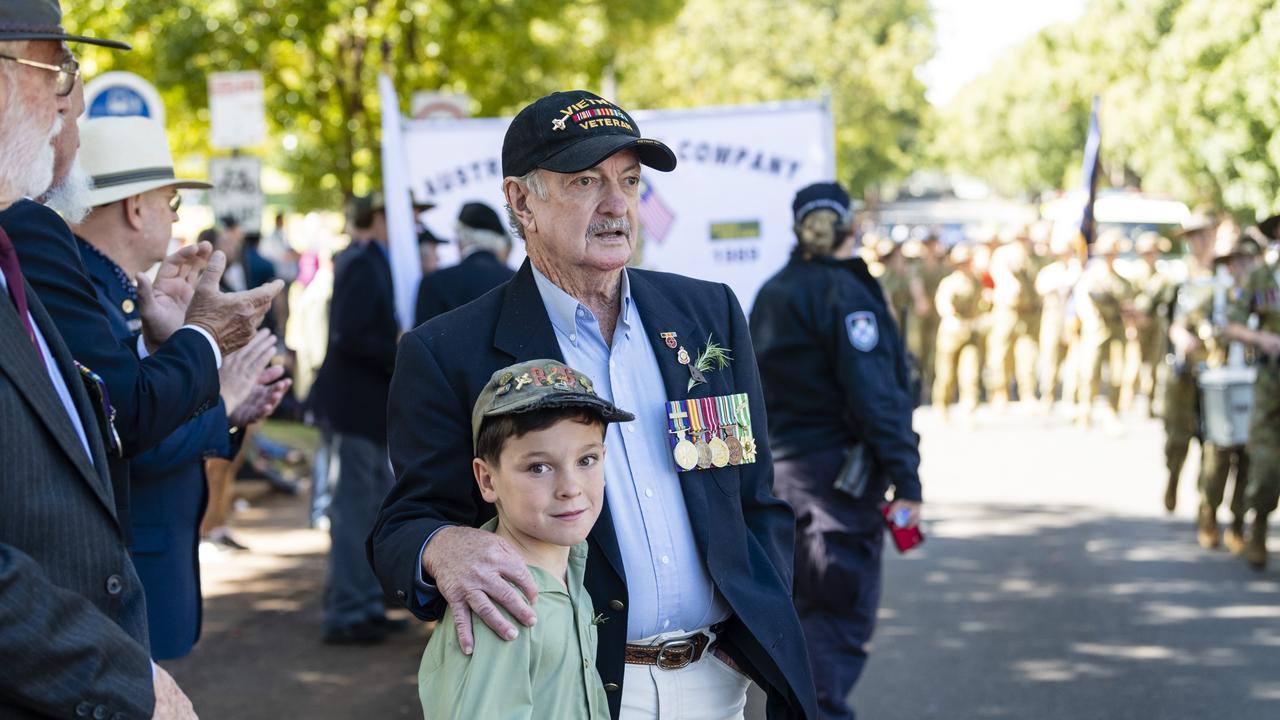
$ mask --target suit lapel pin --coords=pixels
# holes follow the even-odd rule
[[[677,333],[673,332],[663,332],[659,334],[668,348],[673,350],[677,348]]]

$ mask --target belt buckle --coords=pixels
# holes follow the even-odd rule
[[[659,646],[656,664],[659,668],[666,670],[680,669],[690,665],[693,660],[695,645],[690,639],[677,639],[664,642]]]

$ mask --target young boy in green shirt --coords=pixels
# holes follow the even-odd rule
[[[426,720],[505,718],[560,720],[609,720],[608,702],[595,663],[597,640],[592,602],[583,585],[588,535],[603,506],[605,433],[607,423],[629,421],[635,418],[595,394],[591,379],[554,360],[535,360],[496,371],[477,400],[472,416],[475,479],[484,500],[495,505],[498,516],[481,527],[506,539],[526,561],[539,591],[533,606],[539,622],[507,642],[482,623],[476,623],[473,654],[463,654],[453,629],[452,610],[447,610],[428,643],[419,671],[419,692]]]

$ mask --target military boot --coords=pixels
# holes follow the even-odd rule
[[[1167,511],[1171,513],[1176,509],[1177,493],[1179,478],[1178,474],[1171,472],[1167,482],[1164,498],[1164,505]]]
[[[1206,549],[1213,549],[1218,547],[1220,543],[1220,535],[1216,520],[1215,510],[1203,502],[1200,507],[1197,525],[1197,539],[1200,546]]]
[[[1223,540],[1225,546],[1232,555],[1241,555],[1245,550],[1246,546],[1244,534],[1244,519],[1240,516],[1234,516],[1229,528],[1225,532]]]
[[[1254,521],[1252,531],[1245,550],[1245,558],[1250,567],[1258,571],[1264,570],[1267,564],[1267,550],[1266,545],[1267,523],[1267,515],[1258,515]]]

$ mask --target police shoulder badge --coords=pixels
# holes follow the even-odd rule
[[[856,349],[863,352],[867,352],[875,348],[879,339],[879,334],[877,322],[874,313],[867,311],[857,311],[846,316],[845,323],[850,343]]]

